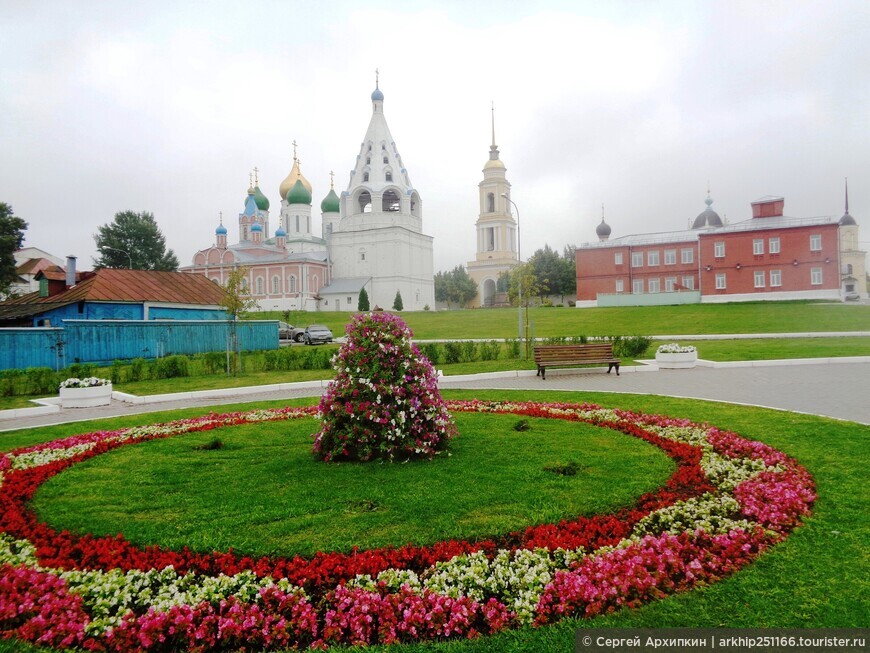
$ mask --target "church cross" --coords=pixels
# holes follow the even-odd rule
[[[254,181],[255,185],[258,185],[258,167],[255,166],[253,170],[254,174]]]
[[[293,149],[293,158],[295,162],[297,155],[297,154],[296,150],[297,146],[295,139],[294,139],[292,143]]]

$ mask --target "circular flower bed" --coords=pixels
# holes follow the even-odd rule
[[[545,624],[567,616],[592,616],[624,606],[630,607],[726,577],[787,535],[808,514],[815,497],[811,476],[792,459],[766,445],[706,425],[590,405],[483,402],[448,402],[449,410],[502,413],[580,421],[621,431],[661,448],[677,462],[677,469],[664,486],[616,513],[543,524],[484,541],[451,540],[433,544],[289,558],[250,558],[229,552],[209,554],[151,546],[139,549],[125,539],[58,532],[38,520],[27,505],[40,483],[73,464],[128,443],[239,424],[314,416],[315,408],[290,408],[215,415],[164,424],[74,436],[0,455],[0,634],[48,646],[120,651],[210,650],[261,650],[265,648],[325,648],[334,644],[364,644],[474,637],[525,624]]]

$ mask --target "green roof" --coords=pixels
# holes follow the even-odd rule
[[[258,185],[254,189],[254,196],[257,207],[259,210],[264,211],[268,210],[270,205],[268,198],[263,194]]]

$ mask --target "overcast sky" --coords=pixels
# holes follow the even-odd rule
[[[594,240],[602,205],[614,235],[681,229],[703,209],[708,181],[717,213],[731,223],[750,218],[750,202],[764,195],[784,195],[787,216],[843,215],[844,178],[849,178],[850,212],[862,227],[863,249],[870,249],[870,3],[866,0],[710,2],[577,2],[391,1],[101,2],[0,0],[0,197],[29,223],[25,242],[59,256],[78,255],[80,269],[89,269],[96,254],[93,234],[122,210],[151,211],[182,265],[190,265],[194,252],[212,244],[221,211],[234,243],[251,169],[259,167],[259,185],[272,203],[272,231],[277,227],[279,185],[291,168],[294,138],[304,174],[314,186],[314,216],[335,172],[337,192],[345,189],[370,117],[375,68],[379,68],[385,115],[412,182],[422,196],[424,232],[433,235],[436,272],[474,259],[479,184],[490,143],[491,102],[495,103],[496,138],[519,211],[523,258],[546,243],[556,248]]]

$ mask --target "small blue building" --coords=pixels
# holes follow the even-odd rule
[[[195,320],[199,319],[216,320],[226,319],[226,312],[219,304],[224,295],[224,289],[205,276],[186,273],[104,268],[95,271],[76,274],[68,264],[66,273],[45,270],[37,274],[36,279],[40,285],[39,291],[0,303],[0,326],[11,327],[60,326],[63,320],[151,320],[162,319]]]

